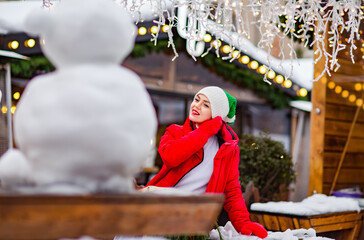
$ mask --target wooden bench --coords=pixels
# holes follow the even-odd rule
[[[354,240],[358,239],[359,234],[363,218],[363,210],[359,213],[355,211],[332,213],[322,214],[310,216],[301,216],[284,214],[272,213],[257,211],[251,211],[251,220],[260,223],[269,231],[284,231],[288,229],[298,229],[302,228],[307,229],[311,228],[315,229],[318,236],[329,237],[338,240]]]
[[[143,193],[120,195],[56,196],[48,196],[0,195],[0,239],[8,240],[15,239],[40,239],[78,238],[85,235],[101,239],[112,239],[118,235],[130,236],[155,235],[187,235],[208,234],[213,227],[222,208],[224,196],[220,194],[209,194],[193,196],[172,196]]]

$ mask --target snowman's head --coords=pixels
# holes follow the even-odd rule
[[[44,53],[56,66],[61,68],[78,64],[93,63],[101,64],[106,63],[120,63],[130,53],[133,48],[136,35],[137,29],[131,18],[127,12],[111,0],[63,0],[48,11],[43,10],[34,12],[27,18],[26,25],[28,32],[39,35],[43,43],[42,48]]]

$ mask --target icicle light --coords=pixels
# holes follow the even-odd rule
[[[203,55],[208,51],[216,51],[216,48],[201,49],[201,44],[207,31],[214,35],[215,39],[230,43],[230,48],[244,52],[244,49],[239,49],[238,43],[251,37],[251,20],[247,15],[254,15],[256,20],[253,24],[259,29],[261,36],[257,47],[268,51],[268,63],[270,56],[270,52],[275,38],[284,39],[287,35],[291,36],[290,52],[288,57],[283,54],[283,47],[280,43],[280,54],[282,60],[289,59],[294,60],[296,56],[293,43],[293,37],[300,39],[305,45],[316,46],[315,57],[315,62],[324,59],[325,69],[313,79],[317,80],[326,74],[330,75],[330,71],[335,71],[341,66],[338,62],[338,53],[348,47],[352,62],[354,62],[355,41],[360,40],[359,26],[363,16],[362,0],[248,0],[244,1],[240,0],[114,0],[125,7],[134,16],[141,16],[141,7],[146,4],[153,10],[156,17],[155,23],[161,26],[169,24],[168,34],[170,44],[175,53],[175,57],[179,56],[174,46],[172,28],[177,28],[179,34],[188,41],[186,48],[193,58]],[[349,34],[345,42],[340,40],[340,35],[345,31]],[[155,33],[152,40],[156,43],[159,32]],[[325,46],[326,37],[330,48]],[[267,65],[268,69],[272,66]]]

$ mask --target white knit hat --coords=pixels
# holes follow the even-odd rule
[[[215,86],[210,86],[202,89],[198,92],[197,92],[195,96],[199,94],[203,94],[209,99],[211,107],[212,117],[213,118],[217,117],[218,116],[222,117],[222,120],[229,124],[233,124],[235,120],[236,101],[237,100],[228,93],[219,87]]]

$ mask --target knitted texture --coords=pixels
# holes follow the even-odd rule
[[[204,88],[199,91],[196,95],[200,94],[204,94],[209,100],[211,106],[212,118],[214,118],[218,116],[222,117],[223,121],[227,122],[229,124],[233,124],[235,120],[236,99],[219,87],[215,86],[210,86]]]

